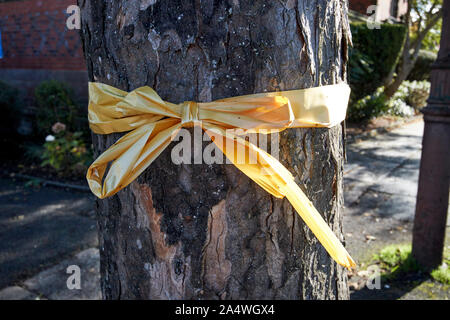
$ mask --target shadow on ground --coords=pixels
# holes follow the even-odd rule
[[[33,189],[24,187],[23,182],[15,182],[10,179],[0,179],[0,205],[2,212],[0,219],[0,288],[15,284],[58,262],[86,248],[96,247],[98,243],[95,218],[93,220],[93,198],[82,193],[72,192],[51,188]]]
[[[380,289],[370,289],[366,286],[358,290],[352,291],[350,295],[351,300],[433,300],[446,300],[450,299],[449,286],[435,281],[428,276],[421,274],[413,274],[391,281],[387,280],[382,276],[381,283],[382,285]]]

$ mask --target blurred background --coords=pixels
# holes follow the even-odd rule
[[[88,166],[93,160],[90,132],[87,121],[87,73],[79,32],[79,14],[74,0],[12,1],[0,0],[0,105],[1,115],[0,230],[0,299],[100,299],[99,264],[97,229],[94,210],[95,200],[89,191],[84,177]],[[349,283],[352,299],[449,299],[450,274],[447,265],[450,261],[450,243],[447,237],[443,246],[443,262],[430,272],[421,269],[411,254],[424,126],[422,110],[426,105],[430,92],[430,75],[440,48],[442,21],[442,1],[372,0],[349,0],[349,15],[353,46],[349,48],[348,81],[352,89],[346,124],[346,164],[344,169],[345,201],[344,232],[349,253],[359,262],[358,269],[349,273]],[[81,289],[68,288],[68,266],[74,265],[83,270]],[[444,230],[449,233],[448,218]]]

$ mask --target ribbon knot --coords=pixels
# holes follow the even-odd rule
[[[325,248],[338,263],[349,268],[355,265],[352,259],[318,212],[297,184],[289,171],[276,159],[260,148],[228,129],[243,129],[247,132],[266,134],[296,127],[331,127],[344,120],[350,91],[346,84],[339,84],[306,89],[264,93],[228,98],[205,103],[198,103],[191,101],[175,104],[162,100],[154,90],[148,87],[138,88],[129,93],[105,84],[90,82],[89,87],[89,126],[96,134],[104,134],[129,131],[94,161],[89,168],[86,176],[91,190],[99,199],[111,196],[127,186],[143,172],[166,148],[182,127],[193,126],[201,120],[201,126],[220,150],[235,166],[266,191],[278,198],[286,197]],[[236,156],[242,150],[244,155],[256,152],[256,163],[247,160],[240,162]]]
[[[186,101],[182,103],[181,109],[181,124],[185,127],[191,127],[199,123],[199,107],[197,102],[191,101]]]

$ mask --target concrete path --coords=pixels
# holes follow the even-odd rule
[[[381,194],[389,195],[374,208],[376,213],[385,217],[391,216],[397,219],[412,220],[414,216],[415,199],[417,192],[417,185],[420,162],[423,130],[423,121],[418,121],[384,134],[378,135],[368,140],[360,141],[347,146],[347,156],[348,162],[344,168],[345,190],[344,194],[346,206],[350,207],[355,204],[365,205],[372,201],[373,195],[366,193],[370,191]]]
[[[99,270],[99,259],[95,220],[93,216],[93,197],[86,193],[72,192],[60,189],[48,188],[37,190],[23,187],[24,181],[0,180],[0,209],[2,213],[0,217],[0,299],[100,299]],[[390,243],[410,242],[415,208],[423,128],[423,122],[419,121],[363,141],[357,141],[347,146],[347,162],[344,172],[345,205],[344,218],[344,230],[347,248],[352,256],[360,263],[378,248]],[[71,274],[67,272],[69,266],[79,267],[81,277],[80,290],[68,288],[67,283]]]
[[[27,183],[22,180],[0,179],[0,291],[0,299],[15,298],[65,298],[74,296],[99,298],[99,285],[95,283],[96,293],[67,290],[66,281],[69,275],[63,265],[75,264],[85,267],[81,272],[81,276],[87,280],[86,289],[93,286],[87,282],[92,278],[89,273],[91,269],[98,270],[98,249],[92,249],[85,252],[80,251],[90,248],[96,248],[98,244],[96,225],[93,209],[94,197],[89,194],[47,187],[38,189],[23,186]],[[55,274],[59,274],[59,279],[55,278]],[[49,271],[54,274],[48,275]]]
[[[344,230],[346,237],[346,244],[350,253],[360,260],[365,260],[377,247],[381,247],[390,242],[409,242],[411,238],[412,223],[414,218],[420,161],[423,130],[424,126],[423,121],[419,120],[388,132],[371,138],[353,143],[347,146],[347,157],[348,161],[344,167],[344,195],[345,201]]]
[[[349,252],[361,268],[365,268],[375,252],[390,244],[410,244],[412,240],[412,232],[416,201],[424,124],[421,120],[403,126],[383,134],[350,144],[347,148],[348,163],[344,166],[344,188],[345,208],[343,225],[347,248]],[[429,280],[415,287],[410,288],[383,286],[382,290],[371,290],[351,291],[353,299],[447,299],[450,294],[446,286]],[[357,270],[355,277],[349,277],[350,287],[354,286],[361,289]],[[447,217],[447,235],[450,230],[450,219]],[[430,295],[428,286],[437,291]],[[448,235],[445,246],[450,247],[450,241]]]

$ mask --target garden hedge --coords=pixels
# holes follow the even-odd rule
[[[407,78],[407,80],[413,81],[415,80],[417,81],[430,80],[431,67],[437,58],[437,54],[431,51],[425,50],[420,50],[415,64],[413,68]]]

